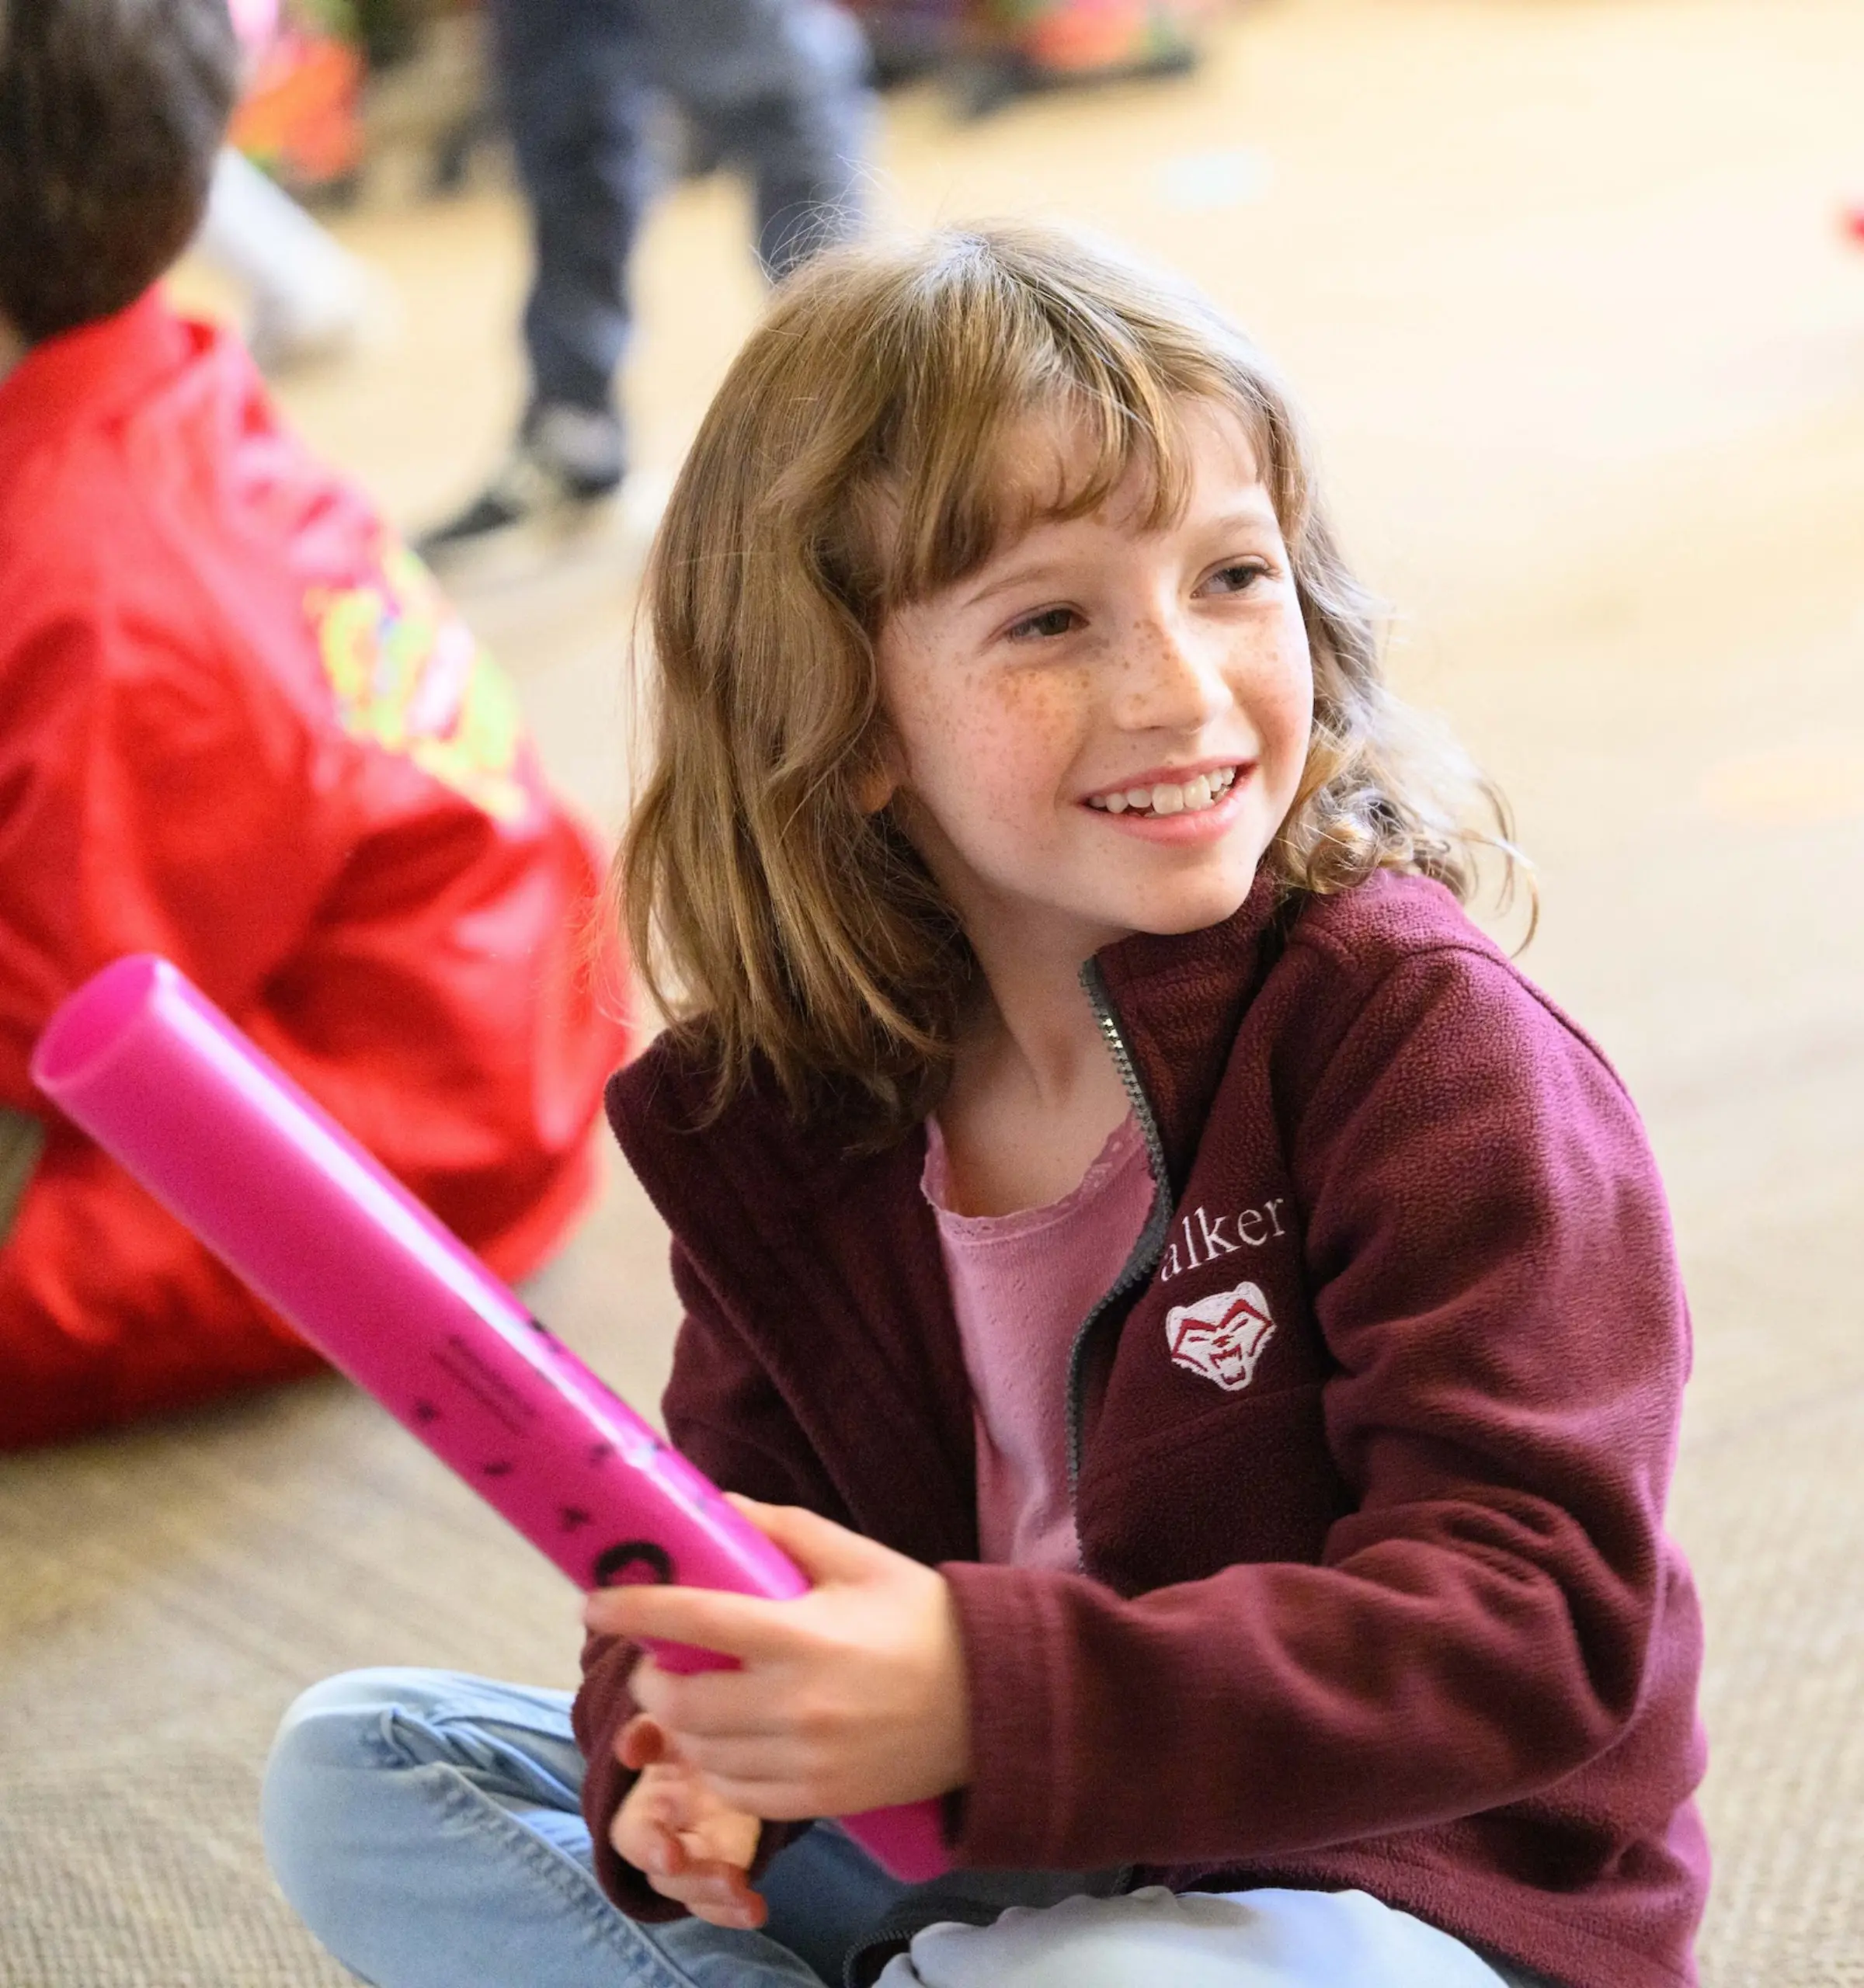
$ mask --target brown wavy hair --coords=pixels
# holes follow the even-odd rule
[[[1002,460],[1007,435],[1028,417],[1051,412],[1084,440],[1084,473],[1041,515],[1088,515],[1136,468],[1148,478],[1151,522],[1177,516],[1188,491],[1186,409],[1214,401],[1241,417],[1286,541],[1314,661],[1314,728],[1298,796],[1264,860],[1288,892],[1337,892],[1386,867],[1435,877],[1467,902],[1483,849],[1498,853],[1509,886],[1516,864],[1505,805],[1446,738],[1386,689],[1375,607],[1347,568],[1316,492],[1311,452],[1286,392],[1247,339],[1195,294],[1067,233],[996,224],[831,252],[789,279],[727,374],[680,472],[649,560],[644,603],[653,661],[651,760],[626,832],[612,888],[639,972],[676,1030],[712,1065],[719,1110],[764,1065],[798,1112],[829,1107],[863,1121],[861,1142],[891,1138],[925,1114],[942,1093],[977,968],[957,918],[888,811],[864,808],[886,740],[874,646],[889,614],[965,577],[1034,518]]]

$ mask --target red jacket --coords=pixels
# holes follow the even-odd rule
[[[1694,1979],[1690,1946],[1706,1887],[1706,1849],[1691,1798],[1704,1764],[1695,1712],[1701,1629],[1688,1570],[1661,1530],[1688,1354],[1687,1321],[1661,1190],[1636,1115],[1601,1056],[1428,881],[1384,874],[1341,895],[1274,905],[1264,883],[1231,921],[1188,936],[1131,938],[1099,957],[1087,976],[1151,1145],[1160,1197],[1128,1275],[1084,1324],[1071,1377],[1081,1574],[977,1564],[971,1407],[932,1215],[920,1190],[923,1135],[858,1157],[755,1093],[696,1131],[705,1076],[662,1043],[610,1084],[610,1120],[675,1235],[675,1274],[687,1309],[665,1409],[674,1442],[723,1486],[812,1507],[944,1570],[956,1592],[972,1699],[975,1778],[954,1810],[961,1863],[1038,1870],[1132,1866],[1132,1882],[1357,1887],[1575,1988],[1668,1988]],[[632,1651],[594,1639],[576,1708],[602,1882],[632,1912],[666,1909],[607,1848],[607,1826],[626,1784],[611,1755]]]
[[[246,356],[226,335],[178,320],[153,294],[123,314],[43,343],[0,383],[0,1131],[31,1173],[0,1192],[0,1448],[52,1439],[312,1368],[315,1359],[30,1086],[28,1054],[56,1003],[112,958],[146,949],[172,958],[498,1270],[521,1275],[555,1246],[592,1184],[587,1130],[624,1044],[619,1024],[596,1011],[579,959],[579,931],[598,877],[597,851],[544,786],[509,684],[367,503],[281,429]]]

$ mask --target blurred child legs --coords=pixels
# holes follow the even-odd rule
[[[767,274],[779,278],[812,251],[847,234],[857,217],[872,109],[865,43],[854,21],[827,0],[492,0],[499,88],[533,224],[535,267],[523,324],[530,377],[529,404],[513,453],[485,492],[421,542],[425,555],[440,561],[541,514],[590,505],[614,489],[626,471],[626,440],[614,398],[614,377],[631,332],[628,260],[656,179],[651,126],[659,101],[676,103],[706,152],[743,171],[754,189],[756,255]]]
[[[649,186],[645,130],[656,94],[671,96],[725,155],[743,164],[756,186],[758,255],[774,275],[792,266],[811,228],[853,207],[870,112],[863,43],[852,23],[819,0],[677,0],[626,6],[600,0],[495,0],[500,75],[521,175],[535,217],[537,266],[525,327],[537,399],[606,409],[628,328],[625,263]]]

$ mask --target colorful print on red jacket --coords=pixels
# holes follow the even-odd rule
[[[520,820],[531,803],[523,778],[526,735],[516,693],[508,678],[448,603],[428,569],[403,545],[385,545],[377,570],[361,583],[340,589],[318,585],[308,589],[304,603],[335,698],[337,719],[351,736],[405,755],[421,770],[503,823]]]

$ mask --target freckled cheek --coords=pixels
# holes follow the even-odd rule
[[[1311,676],[1304,668],[1298,675],[1280,686],[1270,721],[1285,749],[1298,763],[1304,761],[1313,729],[1313,692]]]
[[[962,795],[972,812],[1005,821],[1023,819],[1046,809],[1078,750],[1079,716],[1063,686],[1025,681],[1011,686],[981,686],[958,715],[926,736],[927,751],[919,763],[928,783],[945,794]]]
[[[1004,747],[1002,763],[1024,801],[1046,808],[1066,783],[1068,775],[1083,747],[1087,735],[1085,685],[1072,676],[1028,679],[1017,685],[1015,693],[1005,700],[999,732]]]
[[[928,673],[895,684],[886,700],[894,728],[903,749],[907,781],[934,810],[966,802],[967,767],[977,755],[979,735],[988,721],[969,676]]]
[[[1272,653],[1261,658],[1243,700],[1264,747],[1266,770],[1275,788],[1287,790],[1285,798],[1291,801],[1307,757],[1313,722],[1313,676],[1307,642],[1298,622]]]

